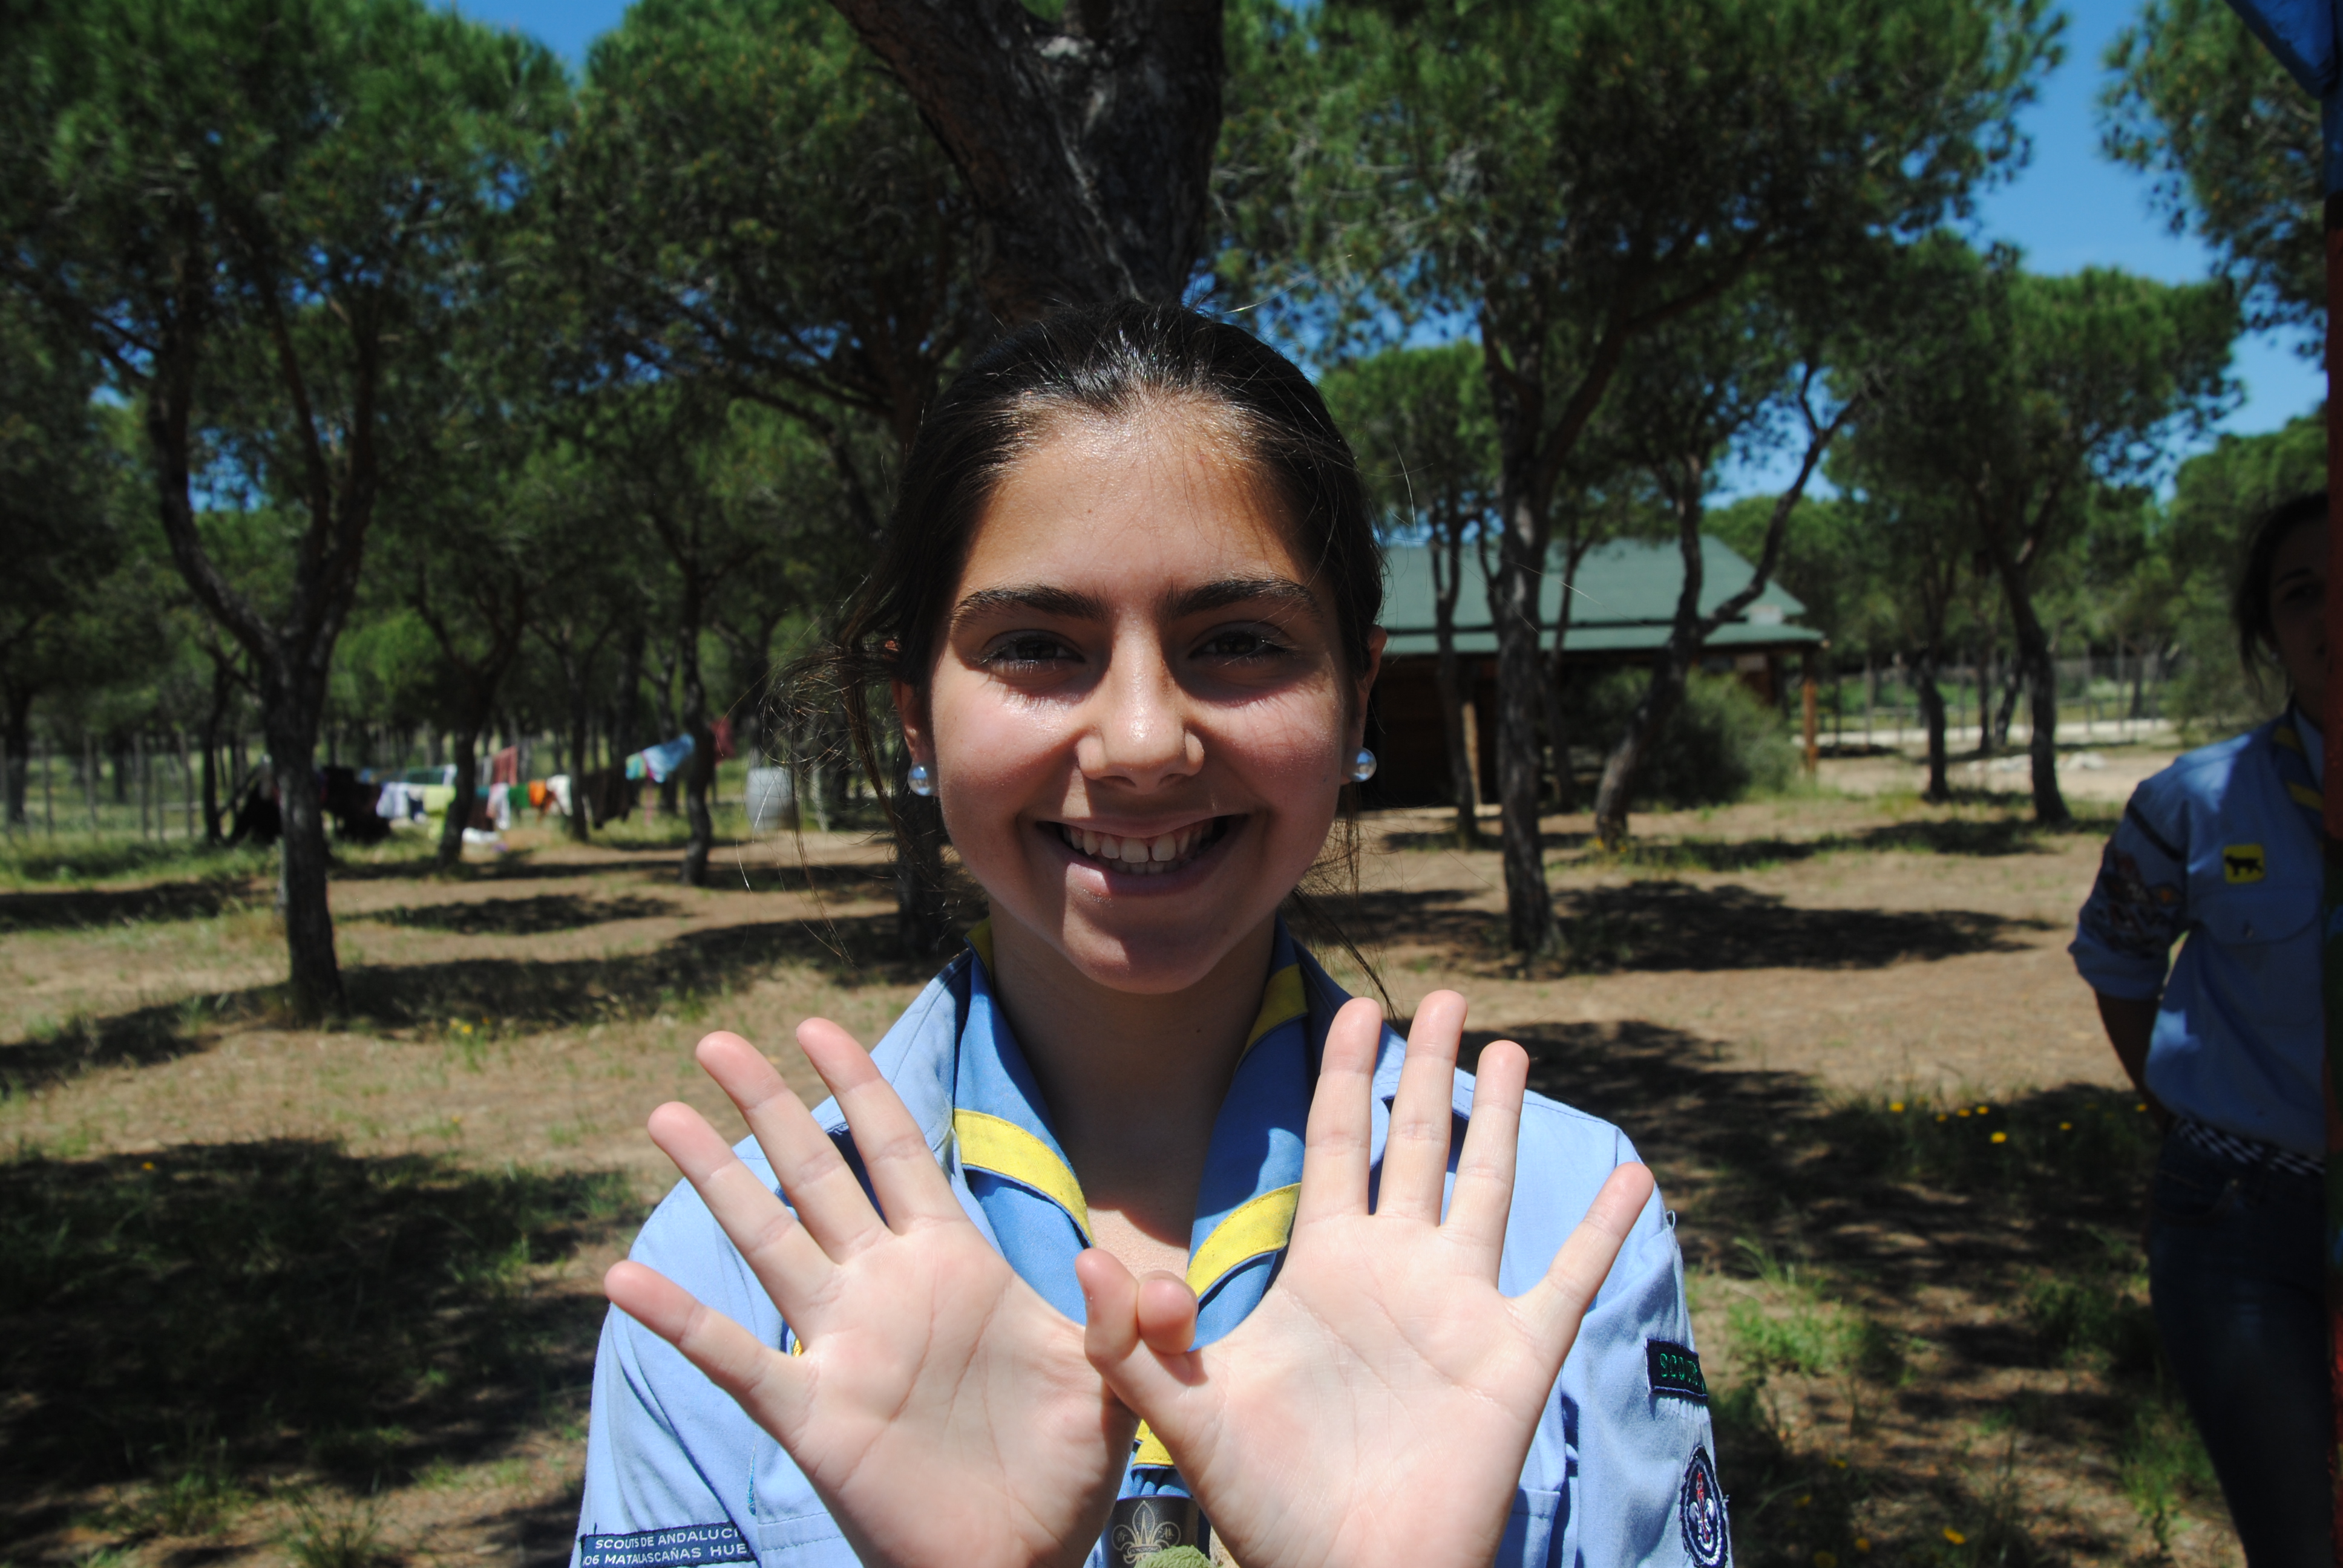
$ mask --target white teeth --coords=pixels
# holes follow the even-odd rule
[[[1211,829],[1207,821],[1150,839],[1100,834],[1067,824],[1057,825],[1067,844],[1088,856],[1112,863],[1126,874],[1157,875],[1200,846]]]

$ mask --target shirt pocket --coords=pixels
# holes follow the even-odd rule
[[[2245,988],[2237,1000],[2247,1004],[2256,1018],[2276,1025],[2315,1023],[2319,1014],[2318,960],[2312,935],[2319,912],[2320,895],[2317,884],[2288,880],[2201,888],[2195,912],[2201,933],[2220,948],[2234,978]]]

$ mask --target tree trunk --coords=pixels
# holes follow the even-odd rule
[[[219,732],[232,693],[232,675],[226,661],[215,658],[210,704],[202,729],[202,808],[206,844],[216,845],[222,843],[221,815],[216,754],[219,745]]]
[[[585,802],[584,777],[589,769],[589,710],[582,675],[570,679],[570,806],[567,831],[573,841],[583,844],[588,841],[590,826]]]
[[[328,853],[318,788],[312,768],[318,719],[317,703],[301,700],[306,694],[291,689],[281,673],[264,666],[262,672],[262,705],[271,774],[278,797],[282,825],[277,907],[286,930],[289,963],[289,990],[299,1016],[316,1020],[337,1010],[344,1000],[327,890]]]
[[[455,769],[455,795],[448,807],[434,857],[435,870],[447,871],[460,864],[464,847],[463,831],[470,827],[478,801],[477,779],[480,720],[474,715],[467,712],[453,731],[452,757]]]
[[[2057,783],[2056,767],[2056,691],[2055,665],[2047,634],[2035,611],[2025,568],[1997,538],[1992,538],[1990,551],[2011,618],[2016,649],[2015,670],[2031,687],[2033,730],[2029,747],[2033,799],[2036,822],[2062,827],[2072,819]]]
[[[898,78],[968,186],[982,230],[977,280],[990,307],[1008,326],[1023,324],[1059,306],[1126,299],[1178,300],[1209,244],[1209,178],[1222,116],[1223,37],[1221,0],[1073,0],[1053,24],[1015,0],[833,0],[838,9]]]
[[[1694,462],[1687,487],[1680,491],[1676,505],[1683,577],[1669,638],[1654,659],[1651,678],[1625,729],[1605,761],[1594,809],[1594,833],[1599,843],[1613,851],[1624,848],[1628,836],[1628,816],[1634,786],[1648,750],[1681,700],[1690,668],[1703,640],[1699,606],[1704,577],[1699,488],[1705,462]]]
[[[1927,739],[1928,781],[1923,799],[1940,804],[1950,799],[1946,730],[1946,705],[1938,682],[1938,650],[1933,643],[1922,650],[1913,668],[1914,689],[1923,712]]]
[[[1553,903],[1544,871],[1539,819],[1541,799],[1538,733],[1544,671],[1539,628],[1539,595],[1547,533],[1528,496],[1521,494],[1507,508],[1507,525],[1500,540],[1500,568],[1492,607],[1498,632],[1498,792],[1502,811],[1503,866],[1507,901],[1509,946],[1517,953],[1534,956],[1549,950],[1554,937]]]
[[[1455,809],[1454,836],[1459,848],[1469,849],[1480,848],[1473,760],[1469,754],[1463,709],[1467,699],[1462,666],[1454,646],[1454,608],[1461,588],[1462,529],[1450,525],[1431,545],[1435,573],[1435,686],[1442,710],[1443,739],[1449,767],[1451,793]],[[1445,581],[1438,580],[1444,548]]]
[[[26,803],[29,778],[30,731],[29,716],[34,695],[29,689],[11,692],[5,713],[5,821],[11,829],[26,826]]]
[[[684,886],[705,887],[712,842],[712,818],[709,798],[716,769],[714,739],[707,721],[706,699],[698,644],[703,598],[696,583],[687,583],[679,647],[681,690],[681,723],[694,743],[682,772],[689,835],[679,876]]]

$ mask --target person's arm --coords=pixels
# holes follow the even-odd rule
[[[2129,1080],[2144,1099],[2159,1129],[2168,1131],[2173,1116],[2148,1087],[2146,1077],[2147,1061],[2159,1005],[2157,997],[2135,999],[2094,992],[2104,1029]]]

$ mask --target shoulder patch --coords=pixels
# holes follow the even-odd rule
[[[1696,1445],[1688,1462],[1679,1495],[1679,1517],[1682,1538],[1688,1559],[1698,1568],[1723,1568],[1730,1553],[1726,1511],[1715,1467],[1704,1447]]]
[[[1709,1397],[1697,1352],[1686,1346],[1654,1338],[1645,1342],[1651,1392],[1654,1397],[1676,1397],[1705,1404]]]
[[[752,1562],[755,1556],[739,1530],[728,1521],[618,1534],[582,1535],[579,1539],[578,1568],[699,1568],[708,1564]]]
[[[2231,884],[2249,883],[2262,881],[2266,875],[2266,859],[2264,846],[2258,842],[2226,845],[2221,852],[2225,881]]]

